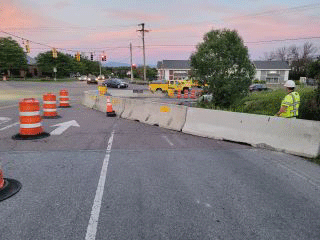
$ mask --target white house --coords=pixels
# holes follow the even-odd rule
[[[260,80],[265,81],[270,86],[275,86],[282,85],[288,80],[290,68],[287,62],[279,61],[253,61],[254,67],[255,65],[256,71],[255,80]],[[191,73],[191,68],[189,60],[162,60],[157,63],[158,76],[158,80],[181,80],[189,78]]]
[[[190,61],[188,60],[162,60],[157,63],[158,76],[158,80],[181,80],[188,79],[191,73]]]
[[[266,84],[271,85],[283,85],[287,79],[288,81],[290,68],[287,62],[279,61],[253,61],[254,67],[255,65],[256,71],[255,80],[266,81]]]

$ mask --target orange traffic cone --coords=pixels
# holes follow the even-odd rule
[[[13,179],[4,178],[2,169],[0,166],[0,201],[2,201],[12,196],[18,192],[21,188],[21,183]]]
[[[115,111],[113,111],[112,104],[110,101],[110,97],[108,95],[107,97],[106,111],[106,115],[109,117],[115,117],[116,115]]]

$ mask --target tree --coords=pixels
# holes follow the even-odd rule
[[[85,57],[81,57],[80,62],[76,61],[72,55],[66,54],[59,52],[57,58],[53,58],[52,51],[48,51],[44,53],[41,53],[36,57],[37,63],[42,72],[47,75],[53,76],[53,67],[57,68],[57,77],[65,77],[70,76],[70,72],[71,73],[90,74],[89,73],[97,75],[99,74],[99,62],[93,62],[89,60]]]
[[[205,34],[203,39],[204,41],[197,46],[197,51],[191,55],[191,66],[194,73],[198,78],[200,83],[204,84],[208,84],[208,92],[213,94],[213,98],[212,101],[214,105],[222,107],[228,107],[234,103],[238,99],[247,95],[249,86],[252,82],[255,72],[255,68],[249,59],[248,50],[244,45],[243,41],[236,30],[222,29],[224,30],[213,30]]]
[[[311,43],[307,42],[302,46],[290,45],[292,46],[288,47],[284,46],[277,49],[276,50],[269,53],[264,53],[264,59],[268,61],[276,60],[289,62],[291,69],[289,78],[292,79],[297,80],[302,76],[306,76],[307,72],[308,65],[312,62],[312,55],[316,54],[317,52],[317,48]]]
[[[0,70],[3,71],[7,71],[8,76],[10,76],[12,70],[23,70],[27,69],[27,59],[23,49],[15,40],[11,39],[11,37],[7,37],[9,38],[0,38]]]
[[[320,79],[320,57],[318,60],[313,62],[310,64],[309,65],[307,71],[307,77],[313,78]]]

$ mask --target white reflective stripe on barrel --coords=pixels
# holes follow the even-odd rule
[[[59,98],[69,98],[69,96],[59,96]]]
[[[19,115],[22,116],[35,116],[40,115],[40,112],[39,111],[36,111],[32,112],[19,112]]]
[[[40,124],[42,123],[36,123],[34,124],[20,124],[20,128],[35,128],[43,126]]]
[[[44,101],[44,104],[56,104],[56,101]]]
[[[43,111],[46,112],[56,112],[56,109],[50,109],[44,108]]]
[[[60,103],[69,103],[69,101],[60,101]]]

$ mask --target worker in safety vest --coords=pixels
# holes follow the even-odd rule
[[[288,80],[284,85],[286,88],[288,93],[283,100],[281,104],[280,110],[277,112],[276,116],[287,118],[296,118],[298,115],[298,110],[300,103],[300,97],[298,93],[294,91],[295,89],[295,82],[291,80]]]

